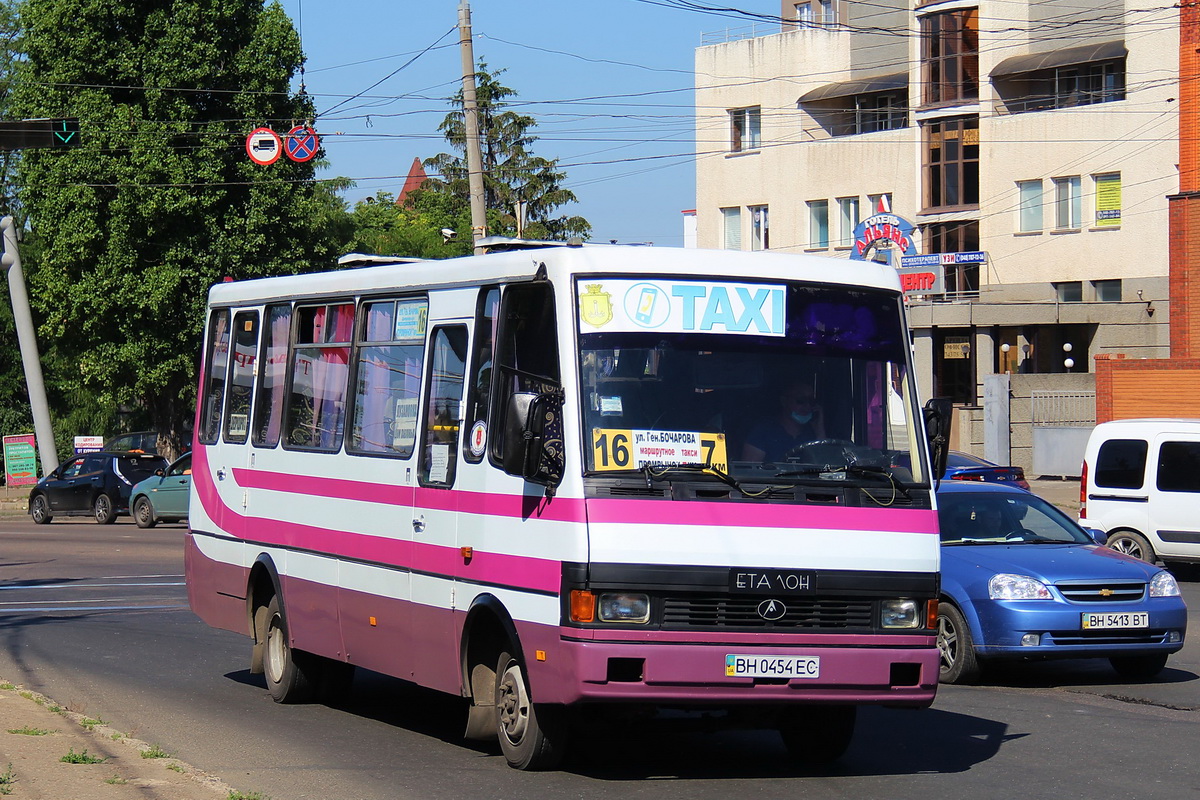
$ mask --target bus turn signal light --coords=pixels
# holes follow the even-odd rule
[[[595,617],[596,602],[594,593],[586,590],[571,590],[570,595],[570,618],[572,622],[586,623],[594,621]]]
[[[927,623],[926,627],[930,629],[936,629],[937,623],[939,601],[936,599],[932,599],[928,601],[927,608]]]

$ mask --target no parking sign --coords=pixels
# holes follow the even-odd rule
[[[316,132],[308,126],[301,125],[293,128],[289,131],[284,140],[285,152],[290,159],[296,162],[306,162],[315,157],[319,149],[319,138]]]

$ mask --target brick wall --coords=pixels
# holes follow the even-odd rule
[[[1144,359],[1130,359],[1103,354],[1095,357],[1096,409],[1096,423],[1119,419],[1150,417],[1185,417],[1200,418],[1200,358]]]

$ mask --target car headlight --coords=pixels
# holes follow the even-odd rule
[[[920,614],[921,604],[914,600],[908,599],[900,600],[884,600],[881,605],[881,624],[883,628],[904,628],[908,629],[920,627],[923,621]]]
[[[601,593],[598,599],[598,615],[600,620],[604,622],[637,623],[644,623],[649,621],[650,604],[648,595],[639,593]]]
[[[1171,573],[1165,571],[1161,571],[1154,576],[1149,584],[1149,597],[1175,597],[1180,596],[1180,590],[1177,581]]]
[[[1047,586],[1042,582],[1032,577],[1016,574],[1001,573],[993,576],[990,580],[988,586],[989,598],[995,600],[1050,600],[1052,596]]]

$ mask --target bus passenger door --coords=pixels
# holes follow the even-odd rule
[[[437,325],[431,333],[419,449],[418,478],[413,513],[412,636],[411,644],[413,679],[420,684],[446,691],[458,692],[457,660],[446,657],[457,652],[454,618],[455,580],[465,556],[459,549],[457,534],[459,493],[453,489],[459,458],[463,392],[468,338],[465,324]]]

